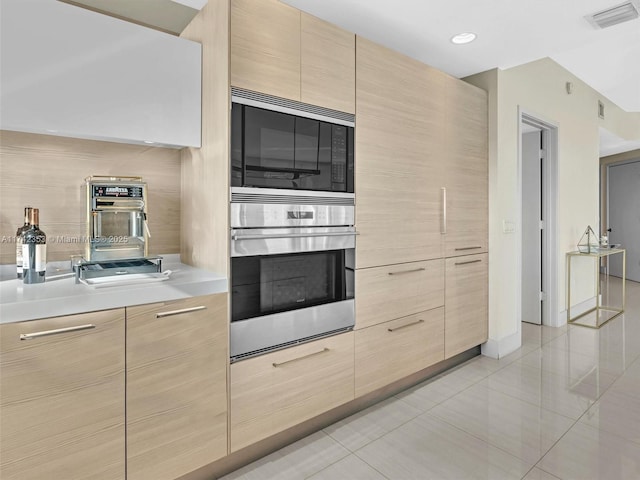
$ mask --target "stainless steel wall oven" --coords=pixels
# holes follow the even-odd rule
[[[355,321],[354,310],[355,231],[353,198],[345,198],[338,196],[306,196],[284,195],[277,191],[249,193],[232,189],[231,218],[231,360],[235,361],[262,353],[352,329]]]

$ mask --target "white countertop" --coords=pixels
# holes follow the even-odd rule
[[[169,280],[138,285],[112,286],[101,288],[92,288],[83,284],[76,284],[73,276],[58,278],[52,277],[69,272],[69,262],[52,263],[47,265],[47,280],[42,284],[25,285],[21,279],[15,278],[15,265],[0,265],[0,323],[7,323],[59,316],[152,303],[182,299],[196,296],[228,292],[228,281],[225,276],[193,267],[180,263],[178,254],[163,255],[163,271],[172,270]]]

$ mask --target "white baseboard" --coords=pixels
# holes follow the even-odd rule
[[[596,307],[597,303],[596,300],[596,296],[590,298],[571,307],[571,314],[573,318],[583,313]],[[556,327],[560,327],[566,325],[567,321],[567,310],[564,310],[559,313],[555,323],[553,321],[550,326]]]
[[[499,359],[515,351],[520,348],[522,343],[521,338],[521,332],[518,331],[513,334],[498,340],[489,338],[487,342],[481,345],[482,354],[491,358]]]

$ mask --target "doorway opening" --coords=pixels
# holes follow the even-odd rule
[[[607,165],[607,201],[606,205],[607,211],[607,229],[610,244],[619,245],[627,251],[626,279],[640,283],[640,241],[640,220],[637,215],[640,210],[640,158],[630,160]],[[610,257],[608,268],[610,275],[621,278],[623,274],[622,260],[618,254]]]
[[[520,110],[519,145],[520,228],[519,269],[520,277],[519,299],[520,321],[541,325],[559,326],[561,322],[558,315],[557,248],[556,222],[557,218],[557,126],[535,115]]]

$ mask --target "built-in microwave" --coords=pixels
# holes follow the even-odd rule
[[[354,117],[350,114],[239,89],[234,89],[232,93],[231,152],[231,186],[353,193],[354,187]]]

